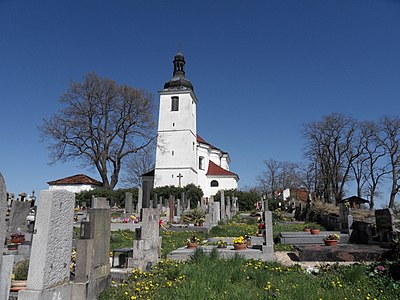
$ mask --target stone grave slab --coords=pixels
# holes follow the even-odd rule
[[[294,245],[294,248],[299,251],[298,257],[300,261],[324,261],[337,262],[370,261],[379,261],[382,254],[387,250],[377,246],[368,245],[352,244],[339,244],[335,246],[328,246],[316,244],[317,245]]]
[[[211,253],[212,249],[216,248],[220,257],[225,258],[231,258],[238,255],[246,259],[266,260],[270,260],[261,249],[261,247],[257,248],[248,248],[245,250],[234,250],[233,246],[228,245],[227,248],[218,248],[215,246],[198,246],[206,253]],[[195,252],[194,248],[181,247],[173,251],[167,255],[167,258],[174,260],[178,260],[183,261],[190,259],[191,255]]]
[[[280,243],[285,244],[323,244],[323,238],[327,235],[333,234],[337,234],[341,236],[340,237],[339,243],[347,243],[349,239],[349,235],[347,234],[340,233],[339,231],[322,231],[318,234],[314,235],[308,232],[300,231],[298,232],[284,232],[280,233],[279,240],[280,238]]]

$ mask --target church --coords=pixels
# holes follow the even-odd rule
[[[239,176],[229,170],[229,165],[231,161],[228,153],[211,144],[197,134],[196,112],[198,101],[192,84],[185,76],[185,58],[179,51],[175,56],[173,62],[173,77],[164,84],[164,88],[160,92],[159,112],[156,160],[154,173],[154,187],[170,185],[183,187],[191,183],[202,188],[205,198],[216,194],[220,189],[237,189]]]

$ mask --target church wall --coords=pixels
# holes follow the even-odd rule
[[[210,197],[211,195],[215,195],[219,190],[224,189],[237,189],[238,187],[237,181],[234,178],[230,177],[216,176],[210,177],[212,176],[207,176],[206,179],[206,183],[204,186],[203,191],[204,193],[204,197]],[[219,184],[218,187],[211,187],[210,185],[212,180],[217,180]]]
[[[157,169],[155,174],[155,178],[154,185],[156,187],[162,186],[169,185],[179,186],[179,179],[178,175],[180,174],[182,175],[181,180],[181,185],[182,187],[188,185],[186,184],[192,183],[196,185],[197,186],[198,185],[197,178],[197,174],[191,169]]]

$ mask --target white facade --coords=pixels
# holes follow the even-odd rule
[[[66,190],[74,193],[78,193],[82,191],[87,191],[92,190],[99,187],[97,186],[85,184],[77,184],[75,185],[50,185],[48,189],[51,190]]]
[[[160,96],[156,161],[154,179],[154,187],[170,185],[179,186],[183,187],[191,183],[201,187],[206,198],[216,194],[218,190],[238,188],[238,176],[229,171],[229,167],[230,159],[228,154],[213,146],[205,141],[197,135],[196,113],[197,105],[197,99],[194,93],[192,84],[185,77],[184,67],[185,63],[183,55],[179,53],[175,56],[173,78],[164,85],[164,89],[160,92]]]

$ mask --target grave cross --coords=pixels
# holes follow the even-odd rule
[[[177,176],[179,180],[179,187],[181,187],[181,179],[183,176],[183,174],[182,176],[180,172],[178,176]]]

